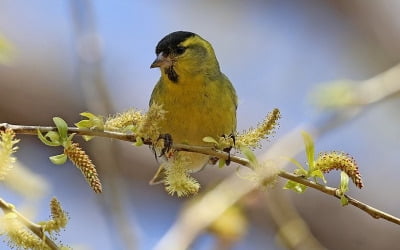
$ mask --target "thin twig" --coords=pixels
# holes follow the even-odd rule
[[[68,127],[68,133],[74,133],[78,135],[85,135],[96,136],[115,139],[126,141],[135,142],[136,140],[136,136],[117,132],[107,131],[103,131],[86,129],[82,129],[75,127]],[[16,125],[5,123],[0,123],[0,130],[11,129],[17,134],[37,135],[37,131],[44,133],[51,131],[55,131],[58,129],[53,126],[34,126]],[[145,140],[144,144],[149,144],[151,143]]]
[[[173,144],[172,148],[179,151],[184,151],[195,152],[226,159],[230,158],[230,160],[248,168],[250,164],[247,159],[232,155],[220,150],[217,150],[211,147],[201,146],[194,146],[183,144]],[[74,127],[68,127],[68,133],[74,133],[78,135],[85,135],[116,139],[131,142],[136,142],[136,136],[133,134],[127,134],[110,131],[102,131],[86,129],[81,129]],[[340,199],[339,190],[328,186],[324,186],[299,176],[281,170],[278,175],[283,178],[297,182],[322,192]],[[396,217],[370,206],[351,197],[352,196],[345,195],[350,204],[364,211],[376,219],[384,219],[393,223],[400,225],[400,219]],[[39,130],[43,133],[56,130],[56,127],[14,125],[6,123],[0,123],[0,130],[11,129],[18,134],[22,134],[37,135],[37,131]],[[144,144],[151,145],[151,140],[143,140]]]
[[[7,202],[0,198],[0,207],[3,211],[5,213],[11,213],[15,214],[20,222],[21,222],[38,237],[43,240],[48,247],[53,250],[58,250],[59,248],[53,241],[44,234],[43,228],[42,226],[35,223],[34,223],[27,218],[16,210],[13,205]]]
[[[335,197],[339,199],[341,198],[340,193],[338,189],[327,186],[325,186],[309,180],[284,171],[281,171],[278,175],[283,178],[291,180],[302,184],[330,195]],[[377,209],[357,200],[350,196],[346,195],[344,196],[348,199],[348,203],[364,211],[376,219],[380,219],[381,218],[394,223],[400,225],[400,219],[396,217]]]

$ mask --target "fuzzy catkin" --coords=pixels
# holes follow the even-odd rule
[[[362,178],[358,168],[358,166],[354,158],[347,154],[343,152],[332,151],[330,152],[320,153],[315,163],[316,168],[317,168],[324,172],[329,172],[334,169],[343,171],[350,177],[353,182],[358,188],[362,188],[363,186]]]
[[[64,149],[64,152],[77,168],[80,169],[86,180],[95,193],[102,193],[102,186],[95,167],[91,160],[84,150],[80,148],[78,143],[72,143],[71,145]]]

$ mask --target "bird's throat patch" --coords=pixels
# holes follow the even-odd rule
[[[179,76],[178,75],[172,66],[167,68],[163,71],[166,73],[169,80],[175,83],[179,82],[178,81]]]

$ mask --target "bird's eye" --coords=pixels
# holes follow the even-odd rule
[[[185,47],[179,46],[176,48],[176,54],[180,55],[184,53],[186,49]]]

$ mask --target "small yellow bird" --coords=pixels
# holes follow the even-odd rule
[[[207,136],[217,138],[223,135],[235,134],[236,128],[236,120],[237,98],[235,90],[228,78],[220,71],[220,67],[211,44],[195,33],[183,31],[178,31],[167,35],[158,43],[155,50],[157,57],[150,67],[152,68],[159,67],[161,71],[161,76],[152,93],[150,101],[150,106],[154,103],[161,104],[166,112],[165,118],[161,123],[160,133],[170,135],[175,143],[183,143],[191,145],[208,145],[202,139]],[[189,172],[196,172],[203,168],[211,158],[200,153],[178,152],[187,156],[190,160]]]

